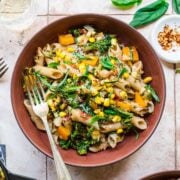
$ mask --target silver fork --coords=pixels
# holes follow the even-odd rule
[[[0,58],[0,78],[5,74],[8,69],[7,65],[6,65],[4,60],[2,59],[4,58]]]
[[[62,158],[56,146],[51,133],[49,127],[47,119],[47,115],[49,111],[49,108],[44,98],[45,97],[45,93],[42,86],[40,82],[36,80],[37,79],[33,76],[26,76],[25,80],[25,84],[30,102],[32,106],[34,113],[41,118],[47,133],[51,147],[51,148],[53,155],[56,169],[58,180],[71,180],[71,177],[65,164],[64,163]]]

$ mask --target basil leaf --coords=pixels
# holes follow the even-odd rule
[[[96,115],[94,116],[90,119],[90,123],[91,125],[100,120],[106,119],[105,118],[101,116]]]
[[[172,3],[173,3],[173,7],[174,11],[178,14],[180,14],[180,0],[173,0]]]
[[[103,67],[104,68],[110,70],[111,70],[115,67],[114,66],[111,62],[109,57],[107,56],[105,56],[101,58],[101,63]]]
[[[80,60],[88,59],[86,57],[86,56],[83,55],[77,52],[74,52],[73,55],[75,56]]]
[[[105,35],[104,39],[98,40],[94,42],[88,43],[84,46],[84,51],[89,52],[87,51],[92,51],[96,50],[97,52],[97,50],[101,52],[99,53],[105,53],[107,50],[108,52],[108,50],[111,45],[111,40],[113,37],[113,35]]]
[[[160,100],[156,92],[152,87],[151,85],[147,85],[144,87],[148,90],[152,97],[156,102],[160,102]]]
[[[73,29],[69,30],[69,33],[73,35],[75,37],[76,37],[80,36],[81,32],[80,34],[80,29]]]
[[[126,9],[130,8],[136,4],[139,4],[143,1],[141,0],[111,0],[113,5],[117,6],[117,7],[122,9]]]
[[[49,68],[53,68],[57,69],[57,66],[61,63],[57,62],[52,62],[48,64],[48,65]]]
[[[104,110],[105,114],[110,115],[119,115],[123,118],[128,119],[132,118],[133,114],[125,111],[118,108],[112,107],[110,107]]]
[[[92,115],[94,114],[92,108],[86,103],[82,104],[80,104],[79,107],[86,113]]]
[[[124,67],[119,71],[117,79],[110,81],[105,81],[105,83],[114,83],[120,80],[118,79],[121,78],[124,73],[127,72],[127,69]]]
[[[105,114],[110,115],[117,115],[117,112],[111,109],[105,109],[104,112]]]
[[[154,2],[149,5],[146,6],[142,8],[137,11],[136,12],[133,18],[133,19],[130,23],[131,26],[136,28],[139,27],[146,25],[152,22],[153,22],[158,19],[163,15],[165,14],[168,8],[169,4],[169,3],[164,0],[158,0]]]
[[[124,66],[120,71],[118,76],[118,80],[121,76],[122,77],[123,74],[127,72],[127,70]]]

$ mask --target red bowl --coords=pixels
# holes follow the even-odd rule
[[[168,180],[179,179],[180,177],[180,171],[178,170],[167,170],[169,171],[164,171],[155,173],[142,178],[142,179],[139,180]]]
[[[57,42],[58,35],[67,32],[71,28],[80,27],[84,25],[92,25],[99,30],[108,33],[117,34],[120,39],[122,43],[129,45],[135,45],[137,48],[144,66],[145,75],[152,76],[153,78],[152,86],[154,87],[158,94],[160,98],[161,102],[155,105],[155,109],[153,113],[147,117],[148,126],[147,130],[141,132],[139,139],[136,140],[134,135],[127,136],[123,142],[118,144],[118,146],[114,149],[108,149],[104,151],[96,153],[89,153],[85,156],[80,156],[73,150],[63,150],[59,147],[59,152],[60,152],[66,164],[85,167],[91,167],[105,165],[121,160],[127,157],[133,153],[141,147],[150,137],[153,133],[159,122],[163,111],[165,100],[165,80],[162,68],[158,57],[155,52],[151,46],[143,36],[134,29],[122,22],[116,19],[106,16],[94,14],[81,14],[67,17],[56,21],[49,25],[44,28],[33,37],[25,47],[21,53],[19,57],[15,66],[12,78],[11,87],[11,96],[13,109],[18,123],[20,127],[28,139],[42,152],[52,158],[52,155],[48,139],[46,133],[42,132],[35,127],[31,120],[29,115],[26,110],[23,103],[24,97],[22,86],[22,73],[25,67],[33,65],[33,58],[35,54],[37,47],[43,47],[48,43]]]

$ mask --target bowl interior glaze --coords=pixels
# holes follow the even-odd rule
[[[110,149],[97,153],[90,153],[86,156],[81,156],[77,155],[76,151],[72,150],[62,150],[60,147],[59,150],[65,162],[70,165],[80,166],[85,167],[89,167],[105,165],[121,160],[126,157],[130,155],[142,146],[149,138],[152,134],[159,122],[164,107],[165,97],[165,81],[163,71],[161,65],[157,56],[155,52],[145,38],[134,29],[122,22],[116,19],[106,16],[94,14],[81,14],[64,18],[52,23],[44,28],[33,37],[25,47],[21,53],[19,57],[15,66],[12,78],[11,87],[11,92],[12,104],[15,116],[19,125],[26,136],[37,148],[48,156],[52,157],[50,147],[46,133],[42,132],[35,127],[31,120],[29,115],[26,110],[23,104],[24,96],[22,85],[22,73],[24,68],[33,64],[33,58],[35,54],[37,47],[42,47],[49,43],[53,42],[57,42],[58,38],[58,34],[66,33],[70,28],[81,27],[84,25],[92,25],[99,30],[105,32],[113,34],[117,34],[121,42],[128,45],[132,45],[136,46],[138,50],[142,61],[144,66],[145,75],[152,76],[153,78],[152,86],[154,87],[158,94],[160,98],[161,102],[156,104],[154,113],[147,117],[148,129],[140,133],[140,137],[136,140],[134,135],[127,136],[123,142],[118,144],[118,146],[114,149]]]

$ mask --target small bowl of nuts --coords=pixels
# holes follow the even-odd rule
[[[179,63],[180,61],[180,15],[171,15],[161,19],[157,22],[152,30],[151,36],[151,40],[153,48],[154,48],[159,56],[164,60],[170,63]]]

